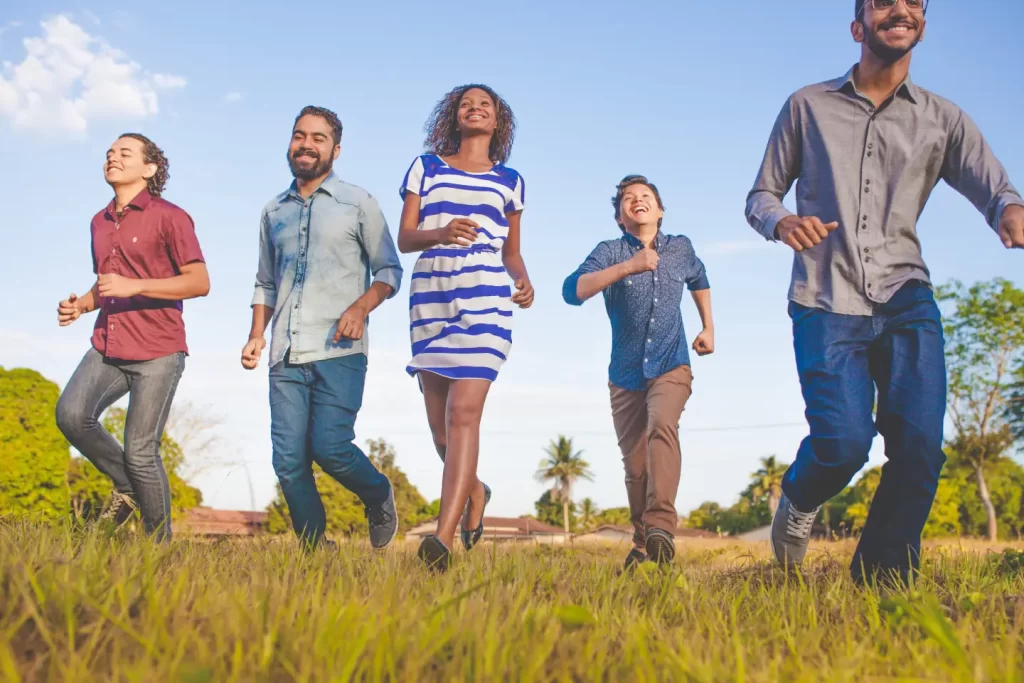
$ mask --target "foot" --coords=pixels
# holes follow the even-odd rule
[[[771,530],[771,547],[776,561],[786,569],[796,568],[802,563],[808,547],[811,531],[820,506],[809,512],[803,512],[797,509],[787,497],[783,495],[773,520]]]
[[[430,570],[444,573],[451,567],[451,553],[447,546],[435,535],[429,535],[423,538],[417,553],[419,558]]]
[[[467,551],[471,550],[479,541],[482,537],[484,529],[484,519],[486,507],[490,500],[491,496],[491,491],[487,485],[480,482],[484,493],[480,512],[479,523],[471,529],[466,528],[470,513],[473,501],[471,499],[467,504],[463,519],[463,525],[461,531],[461,539],[463,544]]]
[[[624,570],[630,572],[636,569],[639,565],[647,560],[647,556],[645,552],[634,547],[627,556],[624,565]]]
[[[369,534],[372,547],[376,549],[382,549],[386,547],[394,540],[398,530],[398,516],[394,499],[394,490],[389,481],[389,490],[387,498],[379,504],[365,506],[365,511],[369,526]]]
[[[668,564],[673,561],[675,554],[674,538],[670,532],[654,527],[650,527],[646,533],[646,550],[648,559],[659,564]]]
[[[109,521],[114,525],[115,529],[121,527],[128,522],[133,514],[137,510],[138,505],[132,496],[127,494],[123,494],[115,490],[111,494],[108,504],[103,512],[100,516],[101,520]]]

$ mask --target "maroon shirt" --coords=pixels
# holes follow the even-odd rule
[[[113,201],[93,218],[91,226],[93,265],[95,274],[116,274],[133,279],[165,279],[180,275],[181,266],[204,260],[190,216],[174,204],[152,196],[145,189],[129,203],[119,217]],[[129,299],[101,298],[97,302],[100,310],[92,338],[94,348],[108,358],[132,361],[146,361],[180,352],[188,353],[181,301],[167,301],[136,296]]]

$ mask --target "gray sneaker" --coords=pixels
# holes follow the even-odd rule
[[[389,492],[387,498],[379,504],[366,506],[365,511],[369,526],[369,534],[372,547],[376,549],[382,549],[386,547],[394,540],[398,530],[398,517],[394,499],[394,491],[389,480]]]
[[[789,499],[783,494],[773,520],[771,530],[771,545],[774,556],[777,562],[787,569],[798,567],[803,561],[809,542],[811,530],[820,506],[809,512],[802,512],[796,509]]]
[[[138,506],[134,499],[130,496],[114,490],[106,507],[99,517],[100,520],[111,522],[115,528],[119,528],[128,522]]]

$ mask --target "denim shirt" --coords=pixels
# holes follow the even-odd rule
[[[660,257],[657,270],[628,276],[605,289],[603,295],[612,330],[612,349],[608,380],[617,387],[631,391],[647,390],[649,381],[690,362],[681,311],[684,282],[692,292],[710,288],[704,265],[696,255],[688,237],[665,235],[659,231],[653,244]],[[568,304],[578,306],[583,304],[577,294],[577,284],[581,276],[600,271],[629,260],[643,247],[642,242],[625,232],[621,238],[600,243],[577,270],[567,278],[563,286],[563,298]]]
[[[271,367],[285,360],[298,364],[355,354],[367,354],[369,343],[367,332],[360,340],[333,341],[338,321],[344,311],[369,289],[372,280],[389,285],[393,295],[399,290],[403,271],[389,228],[376,200],[363,189],[344,182],[332,172],[309,198],[303,199],[297,192],[295,184],[267,204],[261,216],[259,259],[252,305],[262,304],[274,309],[269,363]]]

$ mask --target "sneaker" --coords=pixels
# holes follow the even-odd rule
[[[114,525],[115,529],[121,527],[129,521],[131,517],[138,507],[137,503],[130,495],[121,493],[114,490],[105,509],[101,514],[99,519],[110,522]]]
[[[624,565],[624,570],[628,572],[633,570],[643,562],[647,561],[647,555],[643,552],[635,548],[633,548],[627,556]]]
[[[771,530],[771,545],[774,556],[777,562],[787,569],[798,567],[803,561],[809,542],[811,530],[820,506],[809,512],[803,512],[797,509],[785,495],[783,495],[773,520]]]
[[[660,564],[667,564],[673,561],[675,554],[674,537],[667,531],[657,528],[651,528],[647,529],[646,538],[646,548],[647,556],[650,560]]]
[[[398,530],[398,517],[394,499],[394,491],[389,481],[389,492],[387,498],[379,504],[366,506],[365,511],[369,526],[369,534],[372,547],[376,549],[382,549],[386,547],[394,540]]]

